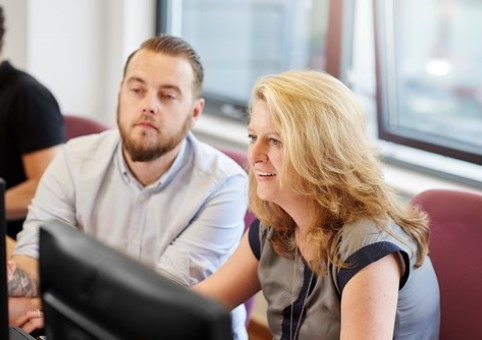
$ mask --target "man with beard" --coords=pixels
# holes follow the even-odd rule
[[[244,230],[244,216],[247,206],[247,177],[244,170],[231,159],[212,147],[195,139],[190,130],[203,111],[204,99],[200,97],[203,79],[203,68],[196,52],[181,38],[165,35],[149,39],[128,57],[118,95],[117,121],[118,129],[70,140],[47,169],[41,180],[10,263],[10,268],[15,268],[9,282],[9,291],[12,302],[17,297],[37,297],[39,292],[37,267],[39,226],[53,220],[60,220],[76,227],[110,246],[123,252],[176,281],[187,286],[192,286],[212,274],[235,249]],[[9,318],[14,323],[20,323],[28,332],[38,320],[26,318],[20,315],[41,316],[32,304]],[[233,328],[238,339],[247,339],[245,327],[245,311],[242,305],[233,315]]]

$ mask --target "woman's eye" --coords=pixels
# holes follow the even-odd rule
[[[275,145],[279,145],[281,143],[278,139],[272,138],[269,139],[270,143],[270,144]]]
[[[249,133],[248,138],[251,143],[255,141],[256,140],[256,136],[255,136],[251,134],[250,135]]]

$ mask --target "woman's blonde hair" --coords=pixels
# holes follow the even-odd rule
[[[354,95],[343,83],[326,73],[315,71],[290,71],[267,76],[258,80],[252,91],[250,107],[256,99],[265,101],[272,115],[272,119],[282,141],[284,160],[282,167],[281,185],[288,186],[298,194],[310,199],[312,205],[307,208],[313,215],[309,238],[315,242],[315,257],[309,266],[319,274],[326,273],[326,260],[338,266],[347,265],[335,257],[337,237],[343,225],[366,217],[376,222],[380,229],[386,228],[387,222],[392,219],[413,237],[418,246],[417,265],[421,265],[428,249],[429,232],[427,218],[423,213],[413,207],[400,203],[390,187],[385,183],[377,153],[367,136],[363,111]],[[294,237],[295,223],[289,215],[276,204],[262,200],[256,195],[257,183],[250,169],[250,207],[260,221],[273,227],[272,245],[279,254],[289,256],[295,249]]]

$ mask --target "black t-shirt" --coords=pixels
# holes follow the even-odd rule
[[[14,68],[7,60],[0,64],[0,175],[6,182],[7,189],[25,181],[26,177],[22,161],[22,155],[47,148],[56,145],[65,141],[65,131],[63,119],[58,103],[50,91],[31,76],[24,72]],[[22,225],[23,221],[8,222],[7,233],[14,238]]]

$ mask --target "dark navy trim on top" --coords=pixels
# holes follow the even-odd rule
[[[316,285],[317,275],[312,272],[304,260],[303,259],[304,267],[303,283],[299,294],[293,303],[284,308],[282,312],[283,316],[281,337],[280,340],[285,340],[298,339],[299,335],[299,330],[306,318],[308,306],[306,304],[307,297],[312,293]],[[293,316],[291,320],[291,313],[293,310]]]
[[[260,225],[260,221],[256,218],[251,224],[251,225],[248,232],[249,232],[248,237],[250,246],[252,251],[254,255],[258,260],[260,259],[261,247],[259,232]]]
[[[391,253],[400,252],[401,255],[405,264],[405,271],[400,279],[399,290],[403,288],[408,278],[410,270],[410,263],[408,254],[398,246],[396,244],[385,241],[383,242],[379,242],[363,247],[353,254],[347,259],[347,264],[351,267],[340,269],[337,277],[339,289],[341,294],[345,286],[351,278],[366,266],[382,258]]]

